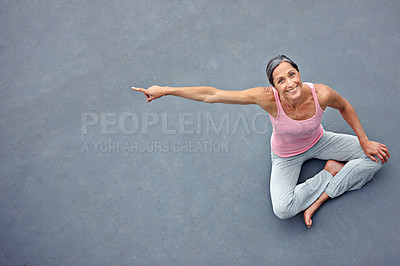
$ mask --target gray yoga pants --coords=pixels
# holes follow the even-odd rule
[[[373,176],[382,166],[382,162],[377,163],[366,156],[362,149],[356,136],[344,134],[339,134],[325,131],[321,139],[311,148],[307,151],[301,154],[287,158],[281,158],[271,151],[271,157],[272,165],[270,183],[270,191],[273,208],[274,213],[281,219],[286,219],[294,216],[300,212],[306,209],[325,192],[332,198],[338,197],[345,192],[361,188],[364,184],[371,180]],[[325,170],[321,171],[301,184],[297,184],[302,164],[307,160],[314,158],[324,160],[348,161],[344,167],[334,176]]]

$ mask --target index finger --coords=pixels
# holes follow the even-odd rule
[[[378,163],[379,163],[378,159],[377,159],[372,155],[367,155],[370,159]]]
[[[142,88],[134,87],[131,88],[136,91],[142,92],[146,91]]]

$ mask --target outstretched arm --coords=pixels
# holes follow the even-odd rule
[[[356,112],[352,105],[344,98],[335,91],[329,87],[321,84],[319,86],[319,91],[322,95],[322,102],[327,106],[337,109],[341,114],[344,119],[354,131],[358,138],[361,146],[368,157],[377,162],[379,161],[373,156],[377,156],[383,164],[389,160],[387,159],[391,157],[387,147],[383,144],[369,140],[364,130],[361,125],[360,121]]]
[[[271,88],[258,87],[240,91],[227,91],[208,86],[192,87],[170,87],[152,86],[147,89],[132,87],[133,90],[141,92],[145,94],[148,102],[166,95],[172,95],[185,98],[192,100],[205,102],[208,103],[216,103],[239,104],[257,104],[267,111],[270,102],[274,102],[273,94]]]

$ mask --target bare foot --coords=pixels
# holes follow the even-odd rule
[[[312,219],[311,219],[313,215],[320,206],[328,199],[329,199],[329,196],[324,192],[316,201],[305,210],[303,217],[305,223],[308,228],[310,228],[312,224]],[[333,160],[328,160],[324,168],[324,170],[328,171],[330,173],[334,176],[343,168],[344,164],[338,162]]]
[[[312,224],[312,219],[311,219],[313,215],[320,206],[328,199],[329,199],[329,196],[324,192],[316,201],[305,210],[303,217],[305,223],[308,228],[310,228]]]

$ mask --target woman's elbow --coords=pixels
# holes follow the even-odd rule
[[[338,108],[339,112],[343,115],[350,113],[352,111],[354,111],[354,109],[350,103],[346,101],[346,103],[339,107],[341,108]]]
[[[205,95],[202,99],[203,102],[208,103],[217,103],[218,101],[218,93],[217,89],[213,88],[209,91],[209,93]]]
[[[204,97],[201,101],[207,103],[215,103],[216,101],[214,96],[213,98],[211,94],[210,96],[208,96]]]

